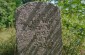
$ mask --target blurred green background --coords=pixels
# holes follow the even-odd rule
[[[54,4],[56,7],[56,5],[60,8],[61,12],[61,16],[62,20],[61,18],[62,26],[62,35],[63,45],[63,49],[62,51],[63,55],[85,55],[85,0],[0,0],[0,55],[14,55],[15,50],[15,46],[16,42],[14,41],[16,41],[15,34],[15,22],[14,13],[16,9],[16,8],[25,3],[33,1],[49,2]]]

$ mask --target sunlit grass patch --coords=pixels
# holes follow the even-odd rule
[[[14,55],[15,43],[15,29],[13,28],[8,28],[10,29],[6,29],[0,32],[0,55]]]

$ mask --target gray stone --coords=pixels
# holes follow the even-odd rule
[[[17,9],[15,13],[16,23],[16,33],[17,47],[18,55],[62,55],[61,50],[62,52],[62,46],[61,31],[61,27],[60,16],[60,12],[57,6],[54,6],[53,4],[41,2],[29,2],[23,5],[18,8]]]

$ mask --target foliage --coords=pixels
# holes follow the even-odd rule
[[[14,16],[14,11],[16,7],[16,5],[14,1],[15,0],[0,0],[0,29],[6,27],[14,26],[13,25],[14,17],[13,14]]]
[[[63,34],[62,32],[63,43],[64,55],[79,55],[80,54],[80,50],[81,50],[85,49],[85,47],[84,49],[85,45],[83,45],[85,38],[85,33],[84,35],[85,31],[85,24],[84,26],[85,22],[84,20],[85,20],[84,16],[85,18],[85,4],[81,3],[83,1],[79,0],[65,0],[63,1],[59,1],[58,4],[61,10],[62,24],[62,30]]]

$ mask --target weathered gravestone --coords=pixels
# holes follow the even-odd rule
[[[17,45],[18,55],[63,55],[61,54],[62,46],[61,33],[61,29],[60,16],[60,12],[58,8],[59,7],[54,6],[53,4],[40,2],[29,2],[23,5],[17,9],[15,14],[16,22],[16,31]]]

